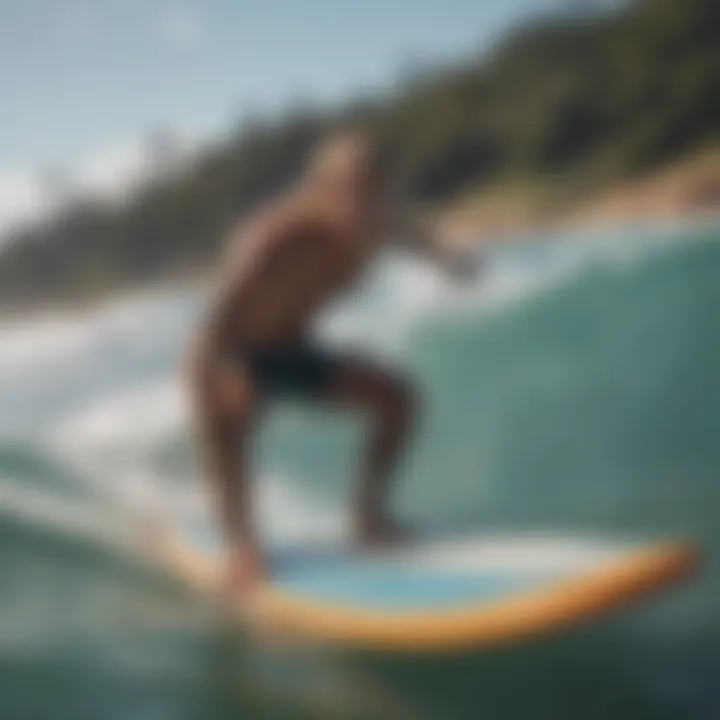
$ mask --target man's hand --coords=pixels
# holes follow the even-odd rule
[[[440,233],[434,231],[411,214],[399,213],[395,220],[395,225],[390,236],[394,245],[413,251],[438,267],[458,282],[468,284],[477,279],[480,273],[482,263],[472,249],[455,247],[449,242],[449,238],[443,238]]]
[[[262,558],[258,550],[251,544],[236,548],[231,552],[226,569],[225,584],[225,592],[232,598],[249,596],[263,582],[265,575]]]
[[[464,284],[469,284],[475,281],[479,277],[482,267],[482,261],[473,254],[467,252],[451,251],[447,251],[444,257],[442,264],[445,270],[453,279]]]

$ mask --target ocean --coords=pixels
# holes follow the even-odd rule
[[[320,319],[317,330],[327,343],[359,350],[408,373],[423,391],[423,415],[417,438],[399,470],[392,502],[402,516],[425,527],[692,538],[707,550],[706,567],[697,581],[597,624],[501,650],[440,656],[384,655],[278,642],[261,644],[226,622],[209,603],[152,567],[139,546],[140,529],[148,521],[208,516],[208,502],[181,388],[180,357],[206,298],[202,287],[166,288],[116,299],[94,310],[29,315],[0,323],[0,718],[11,720],[219,720],[227,718],[598,719],[720,718],[720,522],[720,224],[701,222],[552,235],[487,248],[482,281],[460,288],[409,258],[389,256],[354,293]],[[263,533],[299,542],[318,532],[335,532],[346,524],[362,430],[355,419],[288,404],[274,410],[258,440],[256,486]]]

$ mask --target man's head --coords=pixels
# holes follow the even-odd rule
[[[320,142],[310,157],[308,172],[308,178],[311,183],[340,193],[344,192],[356,195],[367,201],[378,199],[386,194],[390,184],[389,161],[386,150],[370,133],[355,129],[344,129],[331,134]]]

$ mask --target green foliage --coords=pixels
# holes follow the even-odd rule
[[[716,0],[639,0],[614,12],[553,17],[512,33],[489,54],[444,67],[407,73],[392,96],[358,98],[332,111],[298,105],[282,119],[248,121],[179,174],[150,182],[121,208],[85,203],[69,208],[63,216],[10,242],[0,256],[0,300],[22,302],[80,293],[104,284],[108,288],[187,273],[189,268],[206,266],[217,253],[224,227],[293,180],[308,150],[331,125],[359,116],[396,147],[398,167],[410,193],[427,202],[438,203],[478,186],[505,183],[515,178],[532,183],[543,177],[585,188],[649,169],[720,135],[720,2]]]

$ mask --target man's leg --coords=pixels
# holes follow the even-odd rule
[[[229,556],[227,583],[229,589],[239,589],[253,585],[260,575],[258,555],[254,534],[248,462],[255,422],[256,406],[252,385],[246,372],[241,368],[216,367],[212,371],[196,372],[191,379],[193,406],[202,444],[202,453],[206,472],[211,482],[214,498],[217,504],[219,521],[226,540]]]
[[[331,405],[357,410],[365,414],[370,422],[368,447],[360,470],[361,474],[357,502],[357,530],[362,541],[370,543],[388,541],[399,538],[400,530],[391,520],[384,505],[389,481],[398,459],[409,437],[417,412],[416,395],[408,381],[360,359],[339,360],[330,375],[326,398]]]

